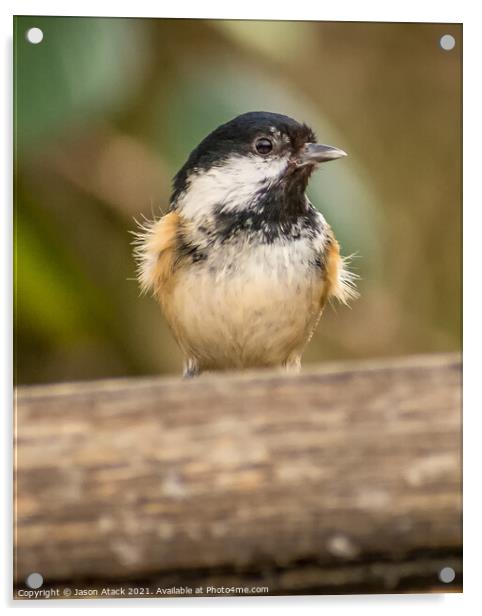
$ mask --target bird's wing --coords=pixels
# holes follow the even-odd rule
[[[346,305],[352,300],[357,298],[359,294],[356,289],[355,280],[359,277],[349,270],[347,266],[348,259],[341,256],[339,244],[335,237],[331,228],[328,228],[328,235],[322,252],[324,265],[323,272],[324,282],[321,300],[322,307],[328,299],[335,299]]]
[[[140,231],[135,234],[136,238],[134,242],[136,246],[134,253],[138,264],[137,272],[140,288],[143,293],[151,292],[158,297],[165,291],[173,276],[175,261],[175,249],[180,226],[180,217],[177,212],[171,211],[158,220],[139,225]]]

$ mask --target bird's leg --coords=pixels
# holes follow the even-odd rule
[[[301,355],[292,355],[284,362],[283,366],[288,373],[297,374],[301,371]]]
[[[185,359],[184,365],[183,376],[184,379],[192,378],[200,374],[200,369],[198,360],[194,358],[190,357]]]

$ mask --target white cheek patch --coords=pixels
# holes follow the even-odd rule
[[[212,208],[221,206],[224,211],[242,210],[249,206],[256,193],[263,187],[267,187],[278,180],[285,170],[288,163],[289,154],[275,159],[265,159],[260,156],[253,155],[245,156],[234,156],[224,161],[221,165],[199,173],[192,174],[188,180],[187,190],[180,197],[176,205],[186,217],[195,218],[201,215],[209,214]]]

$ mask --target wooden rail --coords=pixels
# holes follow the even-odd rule
[[[218,594],[206,587],[235,586],[268,587],[270,594],[368,592],[461,588],[461,364],[459,355],[440,355],[321,367],[294,377],[268,372],[206,376],[189,382],[174,378],[131,379],[18,388],[16,393],[15,580],[20,589],[28,573],[41,572],[47,587],[90,589],[131,586],[153,590],[178,585],[203,588],[203,594]],[[455,581],[446,586],[438,580],[439,571],[447,565],[456,571]]]

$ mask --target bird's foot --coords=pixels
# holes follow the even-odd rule
[[[192,358],[185,359],[184,365],[183,378],[186,379],[195,377],[200,374],[200,370],[199,363],[196,359]]]

